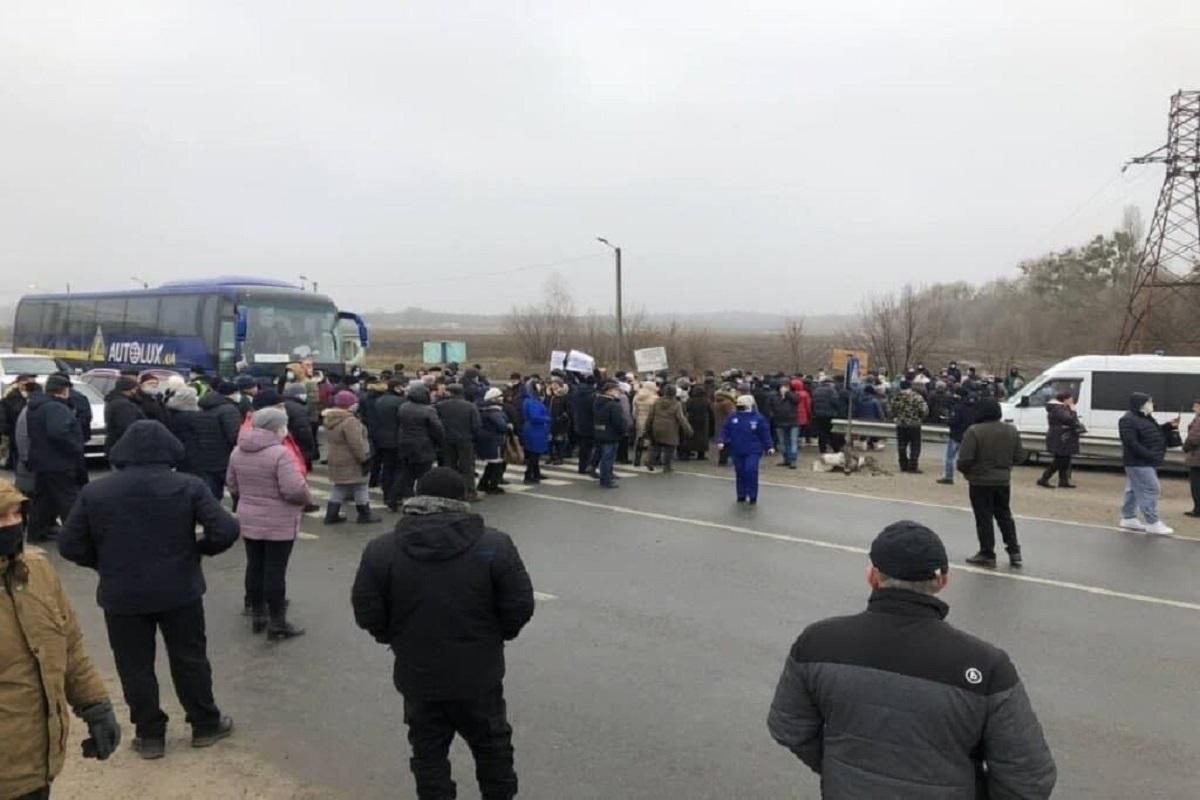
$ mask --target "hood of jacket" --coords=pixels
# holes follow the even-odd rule
[[[797,378],[790,381],[790,388],[794,391],[798,393],[805,391],[805,386],[803,380]]]
[[[430,400],[430,396],[428,388],[423,384],[418,385],[411,385],[406,392],[406,397],[408,401],[420,404],[429,404]]]
[[[1139,392],[1135,392],[1131,394],[1129,402],[1129,410],[1134,413],[1141,415],[1141,409],[1144,404],[1151,399],[1151,396],[1145,393]]]
[[[65,407],[68,403],[50,395],[45,392],[36,392],[28,398],[27,406],[28,412],[31,413],[45,405],[51,402],[57,401],[62,402]]]
[[[172,466],[182,461],[185,453],[183,446],[165,426],[155,420],[139,420],[129,427],[109,453],[109,462],[118,467],[153,464]]]
[[[258,452],[275,445],[282,445],[282,440],[278,434],[273,431],[262,428],[251,428],[241,431],[238,437],[237,449],[250,453]]]
[[[208,391],[198,400],[198,405],[201,411],[212,409],[224,404],[233,404],[233,401],[228,397],[222,395],[215,391]]]
[[[445,561],[458,557],[473,546],[482,536],[485,530],[482,517],[468,511],[446,510],[431,510],[433,505],[417,503],[413,501],[438,500],[442,498],[415,497],[405,503],[404,514],[397,524],[398,546],[410,557],[418,561]],[[424,508],[423,513],[414,513],[415,506]]]
[[[349,420],[354,418],[354,414],[347,410],[338,408],[326,409],[322,414],[324,424],[327,430],[331,432],[335,430]]]

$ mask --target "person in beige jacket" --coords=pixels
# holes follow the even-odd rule
[[[325,520],[326,525],[344,522],[346,518],[340,515],[341,505],[348,496],[353,498],[358,513],[356,521],[359,525],[375,523],[382,521],[370,511],[368,479],[370,459],[370,445],[366,428],[356,415],[359,398],[352,392],[343,390],[334,397],[334,407],[323,412],[322,420],[327,432],[329,478],[332,485],[329,497]]]
[[[69,600],[52,565],[41,553],[24,550],[24,510],[26,498],[5,480],[0,485],[0,716],[0,799],[39,800],[50,797],[50,787],[65,763],[70,708],[88,724],[90,737],[83,742],[83,756],[106,760],[118,747],[121,733],[106,688],[84,649],[82,634]]]
[[[642,459],[648,444],[649,433],[647,429],[647,425],[654,405],[659,398],[658,386],[652,381],[644,381],[637,389],[632,401],[634,420],[635,449],[634,466],[641,466]]]

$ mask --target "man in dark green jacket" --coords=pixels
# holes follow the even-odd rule
[[[980,549],[975,555],[966,559],[967,563],[992,568],[996,566],[994,519],[999,526],[1012,567],[1021,567],[1022,558],[1011,508],[1011,468],[1024,461],[1025,455],[1018,430],[1011,425],[1001,422],[1002,413],[998,401],[985,399],[976,403],[976,422],[965,432],[957,460],[957,466],[969,483],[969,495],[975,518]]]

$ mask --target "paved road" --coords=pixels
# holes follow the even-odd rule
[[[735,506],[729,481],[678,474],[629,476],[619,491],[601,491],[589,480],[558,471],[547,485],[479,504],[489,523],[513,533],[543,598],[531,625],[509,651],[508,691],[524,797],[539,799],[688,798],[816,798],[818,782],[794,757],[771,741],[764,726],[767,707],[787,648],[804,625],[826,615],[857,612],[865,604],[865,549],[879,528],[898,518],[916,518],[942,533],[957,563],[974,549],[972,522],[963,511],[768,487],[757,509]],[[1023,675],[1059,764],[1059,798],[1196,798],[1200,793],[1200,750],[1195,732],[1200,666],[1200,544],[1073,526],[1025,522],[1021,529],[1028,565],[1019,576],[1003,568],[992,575],[955,568],[948,593],[952,622],[1008,649]],[[347,597],[361,547],[385,526],[327,528],[311,517],[289,573],[294,614],[309,630],[307,637],[274,646],[250,634],[240,616],[242,555],[239,549],[207,563],[210,637],[220,703],[240,722],[239,737],[286,772],[356,799],[413,797],[399,698],[390,686],[390,654],[354,627]],[[62,571],[95,652],[107,662],[92,573],[64,564]],[[476,798],[469,755],[456,743],[455,768],[462,797]]]

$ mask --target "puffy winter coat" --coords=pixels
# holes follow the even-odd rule
[[[961,397],[952,412],[949,423],[949,438],[961,444],[966,431],[974,422],[978,397],[973,392]]]
[[[190,420],[194,428],[195,442],[187,452],[187,462],[192,471],[223,474],[228,466],[229,456],[236,444],[243,419],[236,403],[214,391],[206,394],[199,401],[200,412]]]
[[[691,396],[685,406],[685,412],[693,433],[682,442],[683,449],[691,451],[703,452],[708,449],[709,443],[715,434],[715,428],[713,410],[705,392],[702,387],[694,387],[691,391]]]
[[[522,405],[521,443],[526,452],[536,454],[545,454],[549,449],[551,418],[545,404],[526,386],[521,389]]]
[[[593,410],[596,393],[595,385],[588,383],[579,383],[572,390],[570,396],[570,404],[575,436],[583,438],[591,438],[594,434]]]
[[[394,391],[389,391],[378,400],[375,411],[378,418],[378,429],[372,432],[373,440],[376,446],[381,449],[396,449],[398,445],[399,415],[400,410],[406,400]]]
[[[164,403],[159,395],[146,394],[139,389],[134,391],[130,399],[141,411],[144,418],[158,421],[164,425],[168,424],[168,414]]]
[[[627,429],[627,423],[620,400],[601,393],[597,394],[593,407],[594,439],[600,443],[614,443],[620,441]]]
[[[797,408],[797,423],[802,426],[808,426],[812,419],[812,397],[805,386],[803,381],[799,379],[794,379],[791,383],[791,388],[796,394],[798,399]]]
[[[974,423],[965,433],[957,458],[957,468],[971,484],[985,486],[1004,486],[1010,484],[1012,467],[1020,464],[1026,459],[1020,435],[1015,426],[997,420]]]
[[[636,437],[640,439],[647,435],[647,424],[653,407],[659,398],[658,388],[654,383],[645,382],[639,387],[632,401],[634,414]]]
[[[777,427],[790,427],[798,424],[797,420],[798,416],[799,396],[789,388],[787,392],[781,395],[779,391],[772,392],[771,399],[771,423]]]
[[[33,472],[74,472],[78,467],[80,457],[83,453],[83,440],[74,413],[67,400],[54,397],[43,392],[37,392],[30,398],[25,411],[29,443],[28,452],[24,454],[29,469]]]
[[[1056,766],[1020,678],[1006,653],[943,622],[949,608],[935,597],[897,588],[874,591],[865,613],[815,622],[802,633],[789,652],[768,716],[769,733],[821,776],[821,796],[827,800],[863,800],[867,798],[921,798],[925,800],[974,800],[985,797],[1036,800],[1050,797],[1056,781]]]
[[[142,407],[120,392],[112,391],[104,400],[104,456],[108,454],[134,422],[146,419],[146,415],[142,413]]]
[[[839,416],[841,407],[838,392],[833,383],[823,383],[814,390],[812,397],[812,412],[815,417],[823,417],[834,418]]]
[[[1153,418],[1142,413],[1141,408],[1151,397],[1142,393],[1132,393],[1130,401],[1130,410],[1119,419],[1118,428],[1122,445],[1124,466],[1149,466],[1156,467],[1162,464],[1166,453],[1166,439],[1163,428]]]
[[[495,403],[487,403],[480,410],[480,429],[476,441],[476,452],[479,458],[485,461],[499,461],[502,457],[504,440],[510,423],[501,404]]]
[[[1046,444],[1047,452],[1055,456],[1074,456],[1080,452],[1080,437],[1084,430],[1075,411],[1067,405],[1056,400],[1052,400],[1047,403],[1048,428],[1046,436]]]
[[[684,413],[682,404],[674,396],[661,397],[654,403],[648,423],[651,441],[657,444],[678,447],[683,436],[691,437],[693,430]]]
[[[0,556],[0,640],[0,738],[5,752],[0,760],[0,798],[22,797],[49,785],[59,773],[65,760],[71,709],[78,715],[83,709],[109,700],[104,682],[87,655],[80,626],[56,572],[44,555],[25,551],[13,567],[23,573],[23,578],[10,572],[10,558]]]
[[[397,449],[400,456],[415,462],[430,463],[434,461],[444,439],[444,429],[440,418],[433,407],[429,405],[429,392],[424,386],[414,387],[408,391],[408,401],[402,404],[397,413],[398,426]]]
[[[718,436],[718,440],[733,456],[746,456],[761,455],[774,447],[769,421],[762,414],[753,410],[739,410],[727,418]]]
[[[323,411],[323,423],[327,432],[327,456],[330,482],[336,485],[353,485],[366,482],[367,478],[363,468],[370,456],[370,448],[366,428],[358,418],[348,410],[336,408]]]
[[[243,537],[249,539],[279,541],[294,540],[298,533],[303,509],[312,499],[304,474],[278,434],[267,429],[253,428],[244,432],[231,456],[225,483],[231,492],[239,497],[237,513]]]
[[[219,554],[237,542],[239,523],[213,497],[203,480],[171,469],[183,456],[183,447],[163,425],[153,420],[142,420],[132,425],[110,453],[110,462],[117,468],[115,474],[84,486],[59,538],[58,549],[63,558],[99,571],[98,604],[106,611],[118,614],[148,614],[174,609],[201,598],[206,588],[200,562],[201,556]],[[196,525],[201,525],[204,534],[197,539]]]
[[[442,422],[445,434],[445,440],[447,444],[457,444],[473,442],[481,424],[478,408],[472,403],[461,397],[451,397],[437,403],[434,408]]]
[[[510,536],[485,526],[482,517],[467,510],[467,505],[420,496],[405,503],[405,511],[394,531],[370,542],[364,551],[351,594],[356,623],[381,643],[389,645],[395,656],[394,683],[406,699],[434,701],[477,697],[499,685],[505,673],[504,642],[515,638],[534,613],[534,598],[530,577]]]

